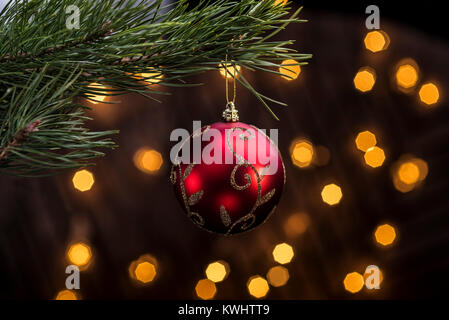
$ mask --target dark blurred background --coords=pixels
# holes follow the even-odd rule
[[[270,299],[386,299],[439,297],[446,294],[449,283],[449,180],[447,176],[449,120],[447,97],[449,85],[449,45],[443,24],[445,11],[427,1],[418,5],[408,2],[379,2],[382,29],[390,38],[389,48],[373,54],[364,47],[366,8],[369,3],[303,1],[304,9],[301,15],[309,23],[292,25],[278,35],[278,39],[295,39],[295,48],[304,53],[313,53],[313,58],[295,81],[287,81],[276,75],[242,70],[256,89],[273,98],[288,103],[287,108],[273,106],[281,121],[275,121],[252,94],[239,86],[237,100],[241,121],[263,128],[279,128],[279,145],[287,171],[287,184],[277,212],[262,226],[251,232],[228,238],[202,231],[190,222],[175,199],[169,179],[170,132],[177,127],[191,129],[193,120],[201,120],[203,124],[217,122],[225,104],[224,81],[219,72],[211,72],[189,80],[205,84],[196,88],[162,89],[172,95],[161,97],[162,104],[131,95],[113,99],[122,103],[92,105],[92,129],[120,129],[120,134],[113,138],[121,147],[109,153],[90,169],[96,180],[91,190],[81,193],[71,183],[75,171],[44,179],[23,179],[0,176],[0,297],[4,299],[53,299],[65,286],[68,247],[77,241],[87,244],[92,252],[90,264],[81,274],[81,288],[77,294],[84,299],[196,299],[195,287],[210,262],[222,259],[229,264],[230,272],[226,280],[216,284],[216,299],[251,299],[246,284],[251,276],[258,274],[264,277],[269,269],[278,264],[273,260],[272,251],[276,244],[286,242],[294,248],[295,257],[286,266],[291,277],[282,287],[271,287],[266,297]],[[405,154],[412,154],[428,163],[428,175],[421,184],[409,192],[399,192],[393,183],[392,170]],[[292,164],[290,145],[298,137],[329,150],[330,158],[327,164],[300,168]],[[353,295],[346,290],[342,280],[351,272],[363,273],[369,264],[378,265],[384,275],[380,290],[361,290]],[[363,161],[363,153],[357,150],[354,141],[358,133],[365,130],[373,131],[387,157],[380,168],[370,168]],[[420,77],[416,87],[407,93],[398,91],[391,80],[398,62],[405,58],[412,58],[419,65]],[[152,282],[142,285],[130,278],[128,270],[131,263],[144,254],[150,254],[157,262],[157,275]],[[133,161],[136,151],[144,147],[160,152],[164,162],[157,172],[148,174],[138,169]],[[354,88],[353,79],[358,70],[365,65],[373,68],[378,76],[371,92],[361,93]],[[418,99],[418,88],[429,80],[438,84],[440,98],[436,106],[426,107]],[[375,242],[373,233],[383,222],[393,225],[398,234],[393,245],[384,248]],[[331,207],[323,202],[320,195],[323,185],[331,182],[338,183],[344,195],[339,204]],[[292,232],[287,220],[297,212],[308,218],[301,232]]]

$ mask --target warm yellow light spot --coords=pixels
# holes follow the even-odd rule
[[[364,42],[366,49],[367,49],[374,53],[377,52],[382,51],[388,48],[389,44],[389,38],[387,34],[383,31],[377,30],[373,31],[369,31],[365,37]]]
[[[324,186],[321,193],[322,200],[326,203],[330,205],[334,205],[338,204],[341,200],[343,195],[341,189],[338,185],[334,184],[329,184],[325,186]]]
[[[142,262],[137,265],[137,266],[135,270],[136,279],[142,282],[143,283],[148,283],[152,281],[156,275],[156,270],[154,265],[148,262]]]
[[[400,64],[397,69],[396,74],[396,81],[399,87],[404,89],[408,89],[414,87],[416,84],[418,80],[419,76],[417,67],[415,63],[411,62],[410,63]]]
[[[196,293],[198,297],[204,300],[208,300],[213,298],[215,295],[217,291],[216,287],[214,282],[208,279],[201,279],[203,280],[199,280],[195,288]]]
[[[66,289],[64,290],[62,290],[56,295],[55,300],[78,300],[78,296],[77,295],[74,291]]]
[[[283,5],[287,4],[288,0],[275,0],[275,5]]]
[[[219,69],[220,73],[223,77],[227,77],[229,79],[235,78],[237,78],[241,69],[241,66],[237,65],[233,65],[232,62],[228,62],[222,61],[223,62],[219,65]]]
[[[159,71],[154,68],[150,67],[148,67],[146,72],[133,75],[132,78],[136,79],[140,81],[143,81],[149,85],[154,84],[160,83],[164,77],[164,75]]]
[[[399,168],[398,172],[398,176],[401,182],[405,183],[406,184],[415,184],[418,180],[420,175],[419,168],[416,164],[410,161],[410,162],[403,163]]]
[[[152,256],[148,254],[145,254],[140,256],[136,261],[132,261],[128,269],[130,277],[136,281],[141,284],[147,284],[153,281],[157,274],[157,260]]]
[[[267,281],[262,277],[258,275],[255,275],[248,280],[247,285],[248,290],[251,295],[256,298],[262,298],[266,296],[269,290],[269,286]]]
[[[92,104],[96,104],[104,102],[107,96],[103,94],[107,94],[108,93],[104,90],[108,88],[108,87],[103,85],[99,83],[91,83],[90,85],[89,83],[88,89],[98,92],[100,93],[89,93],[89,97],[90,101]]]
[[[304,140],[296,140],[292,143],[291,150],[291,156],[293,164],[300,168],[305,168],[309,166],[314,158],[314,149],[313,145],[309,142]]]
[[[68,250],[67,255],[68,258],[71,263],[80,267],[86,266],[89,262],[92,256],[91,250],[89,246],[87,244],[83,243],[78,243],[71,245]]]
[[[297,61],[292,59],[287,59],[289,60],[284,60],[279,68],[279,72],[282,74],[282,78],[286,79],[287,80],[292,80],[297,79],[301,72],[301,68]]]
[[[290,237],[294,237],[299,235],[305,232],[309,225],[310,221],[310,220],[307,214],[303,213],[296,213],[289,216],[284,225],[284,229],[286,234]]]
[[[154,150],[145,148],[140,148],[135,154],[133,159],[136,167],[140,170],[146,173],[154,173],[159,170],[163,163],[163,159],[160,153]]]
[[[83,192],[90,190],[94,184],[95,180],[93,175],[90,171],[86,170],[80,170],[74,174],[72,181],[75,188],[80,191]]]
[[[375,135],[372,132],[368,131],[363,131],[358,134],[355,140],[356,145],[358,149],[364,152],[373,147],[377,144],[377,140]]]
[[[284,285],[288,282],[289,278],[289,273],[287,269],[285,267],[281,266],[274,266],[268,271],[267,276],[268,281],[271,285],[275,287],[279,287]]]
[[[428,167],[427,163],[423,160],[418,158],[414,158],[409,156],[404,156],[393,168],[393,182],[396,189],[404,193],[413,190],[421,182],[425,179],[428,173]]]
[[[272,254],[275,261],[281,264],[285,264],[290,263],[294,256],[294,252],[292,246],[286,243],[282,243],[277,245],[274,247]]]
[[[439,99],[439,92],[438,88],[435,84],[431,83],[426,83],[420,88],[419,93],[420,100],[427,105],[432,105],[437,103]]]
[[[368,165],[374,168],[379,167],[384,163],[385,159],[385,155],[384,151],[380,148],[375,146],[376,147],[372,147],[367,150],[364,156],[365,162]]]
[[[360,69],[356,75],[353,80],[355,88],[360,91],[362,92],[366,92],[370,91],[373,87],[376,81],[376,74],[373,68],[365,67]]]
[[[386,224],[378,226],[374,234],[376,241],[380,244],[384,246],[386,246],[390,245],[394,242],[396,237],[396,233],[395,228],[388,224]]]
[[[216,283],[219,282],[223,281],[227,276],[229,272],[229,265],[224,261],[217,261],[208,265],[205,272],[208,279]]]
[[[363,287],[365,282],[364,277],[360,274],[356,272],[354,272],[347,274],[346,277],[345,276],[343,283],[346,290],[352,293],[356,293],[360,291]]]

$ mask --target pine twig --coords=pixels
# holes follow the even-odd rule
[[[40,125],[42,121],[40,120],[37,120],[30,122],[27,126],[18,132],[14,137],[12,141],[8,143],[5,147],[1,148],[0,157],[0,162],[6,159],[8,154],[9,149],[10,149],[19,145],[26,140],[29,135],[33,132],[35,132],[39,131],[38,125],[39,126]]]

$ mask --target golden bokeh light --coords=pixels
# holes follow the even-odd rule
[[[145,254],[140,256],[137,260],[131,262],[130,266],[129,266],[128,270],[130,277],[138,283],[142,285],[148,284],[154,281],[154,280],[157,275],[157,260],[152,256],[148,254]]]
[[[233,77],[237,78],[239,77],[239,73],[241,70],[241,66],[237,65],[233,65],[231,62],[227,62],[223,61],[222,62],[219,66],[219,70],[222,77],[227,77],[228,79],[232,79]]]
[[[301,68],[297,61],[292,59],[287,59],[289,60],[284,60],[279,68],[279,72],[282,74],[282,78],[286,79],[287,80],[292,80],[297,79],[301,72]]]
[[[262,277],[258,275],[255,275],[250,278],[247,283],[247,287],[250,294],[251,295],[256,298],[261,298],[265,297],[268,293],[269,289],[269,286],[267,280]]]
[[[140,170],[144,172],[149,174],[157,172],[161,167],[163,163],[163,159],[161,154],[157,151],[151,149],[145,148],[140,148],[134,155],[133,160],[136,167]]]
[[[381,30],[375,30],[367,33],[364,39],[364,42],[366,49],[374,53],[382,51],[387,49],[389,45],[390,41],[389,37],[387,33]]]
[[[414,162],[409,161],[402,164],[399,168],[398,173],[398,177],[400,181],[406,184],[414,184],[419,181],[418,180],[420,175],[419,168]]]
[[[425,104],[429,106],[436,104],[438,101],[440,96],[438,87],[433,83],[426,83],[420,88],[419,93],[420,100]]]
[[[286,243],[283,243],[276,245],[272,252],[273,257],[275,261],[281,264],[285,264],[290,263],[294,256],[294,252],[292,246]]]
[[[284,230],[287,236],[291,237],[292,238],[302,234],[306,231],[310,223],[310,220],[308,215],[304,213],[295,213],[291,215],[290,215],[284,224]]]
[[[305,168],[309,166],[312,162],[314,158],[314,148],[311,142],[301,139],[296,139],[292,144],[290,148],[291,152],[291,158],[294,165],[300,168]]]
[[[143,81],[149,85],[160,83],[163,80],[164,76],[161,72],[151,67],[149,67],[145,73],[140,73],[135,75],[135,78]]]
[[[372,147],[367,150],[364,156],[365,163],[369,166],[374,168],[382,166],[385,160],[385,155],[384,151],[380,148],[376,146]]]
[[[290,276],[288,271],[285,267],[281,266],[274,266],[268,271],[267,276],[268,281],[272,286],[276,287],[280,287],[285,285],[288,281]]]
[[[375,84],[376,80],[376,75],[375,70],[369,67],[364,67],[360,69],[359,70],[353,80],[354,85],[356,89],[362,92],[367,92],[371,90]]]
[[[72,179],[73,184],[75,188],[76,189],[82,192],[88,191],[91,189],[95,182],[93,174],[89,171],[84,169],[84,170],[77,171],[74,175]]]
[[[68,250],[67,253],[67,257],[69,261],[73,264],[78,266],[79,267],[86,267],[89,263],[91,259],[92,255],[91,248],[85,243],[79,242],[81,243],[76,243],[71,245]]]
[[[338,204],[341,200],[343,196],[341,188],[337,185],[332,183],[327,185],[323,187],[321,194],[322,200],[326,203],[332,206]]]
[[[410,89],[414,87],[417,83],[419,78],[419,68],[415,61],[411,59],[407,58],[398,63],[395,76],[397,85],[399,89]]]
[[[373,147],[376,146],[377,142],[376,135],[369,131],[363,131],[358,134],[355,140],[356,145],[357,149],[358,149],[364,152]]]
[[[216,294],[217,290],[214,282],[208,279],[201,279],[203,280],[199,280],[197,284],[196,283],[195,291],[198,297],[204,300],[208,300],[213,298]]]
[[[95,104],[101,103],[104,102],[107,96],[103,94],[107,94],[108,93],[104,90],[108,89],[108,87],[99,83],[91,83],[90,85],[89,83],[88,89],[90,89],[97,92],[98,91],[102,93],[89,93],[89,99],[90,103]]]
[[[219,260],[221,261],[216,261],[208,265],[205,271],[205,273],[208,279],[216,283],[223,281],[228,275],[229,273],[229,265],[225,261]]]
[[[347,291],[351,293],[356,293],[360,291],[363,287],[365,283],[364,278],[362,275],[357,272],[353,272],[348,274],[347,274],[343,281],[344,286]]]
[[[396,231],[394,227],[388,224],[384,224],[377,227],[375,232],[374,234],[376,242],[382,245],[383,246],[388,246],[390,245],[395,241],[396,237]]]
[[[275,3],[273,4],[278,5],[283,5],[287,4],[288,0],[275,0]]]
[[[396,189],[401,192],[405,193],[411,191],[418,185],[427,177],[428,171],[428,165],[424,160],[410,156],[405,156],[394,166],[392,172],[393,178],[393,183]]]
[[[137,266],[135,270],[136,279],[142,282],[143,283],[148,283],[152,281],[156,275],[156,269],[154,265],[149,262],[142,262],[137,265]]]
[[[55,298],[55,300],[79,300],[79,296],[73,291],[71,290],[66,289],[59,291]]]

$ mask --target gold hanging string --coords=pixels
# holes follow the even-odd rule
[[[227,104],[228,104],[232,101],[229,101],[229,86],[228,81],[229,81],[228,77],[228,73],[231,74],[228,70],[228,56],[226,53],[225,62],[225,74],[226,92],[226,96]],[[233,85],[233,96],[232,103],[235,104],[236,98],[236,83],[235,78],[236,68],[233,64],[232,67],[234,68],[232,77]]]

